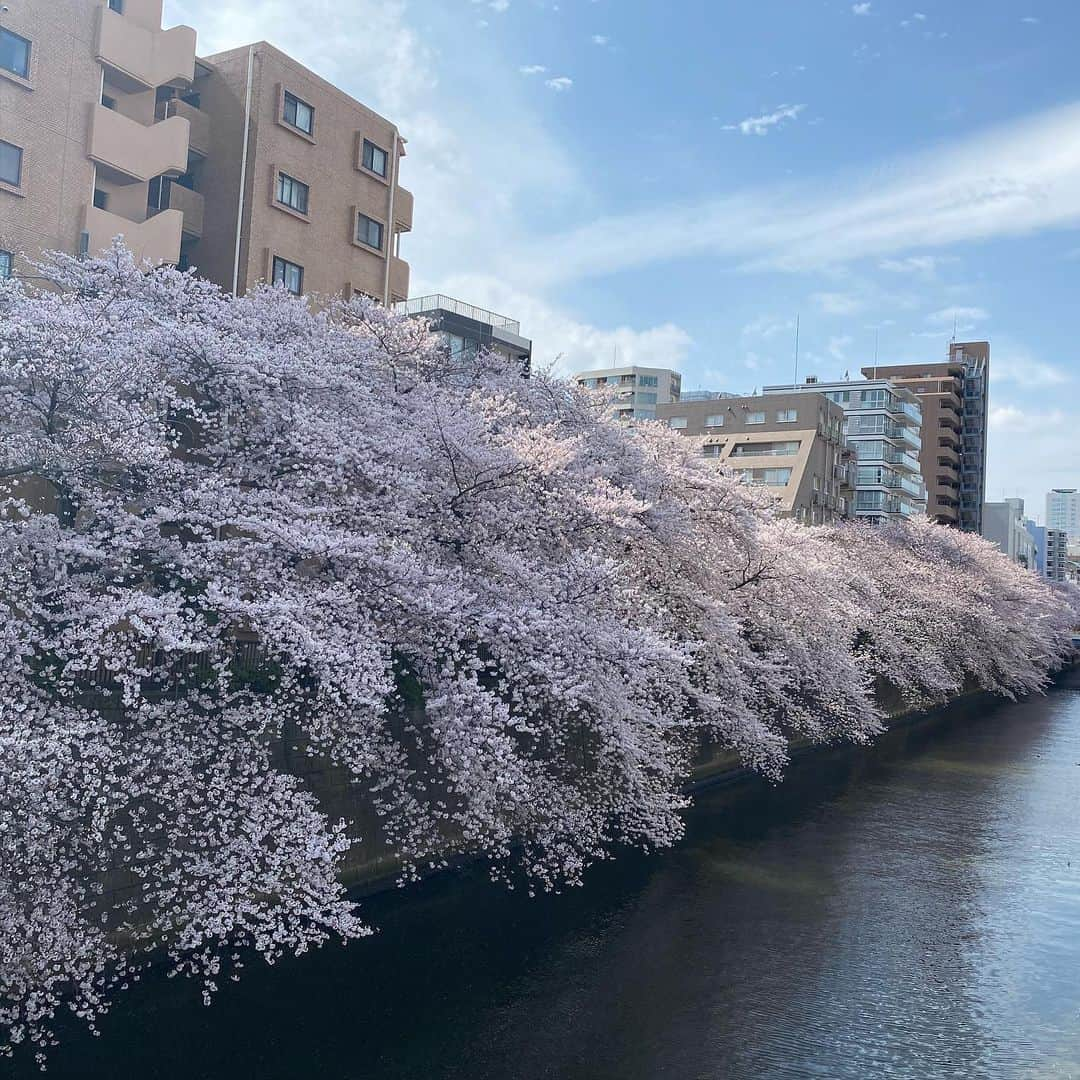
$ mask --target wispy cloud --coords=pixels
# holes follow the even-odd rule
[[[608,45],[610,40],[608,36],[600,34],[594,34],[591,39],[592,43],[602,47]]]
[[[780,125],[785,121],[797,118],[806,108],[805,104],[788,105],[784,104],[777,107],[774,111],[760,116],[747,118],[734,124],[723,125],[723,130],[739,131],[745,135],[754,135],[763,136],[768,134],[771,129]]]
[[[931,324],[946,327],[951,324],[956,323],[969,324],[987,320],[990,314],[982,307],[962,306],[950,306],[934,312],[927,316],[926,321]]]
[[[866,170],[861,176],[847,168],[839,175],[715,197],[701,202],[650,206],[646,211],[604,217],[515,255],[515,266],[547,280],[563,282],[587,275],[617,271],[677,257],[715,256],[747,270],[780,269],[794,271],[841,265],[856,259],[896,257],[908,253],[1080,224],[1080,104],[1072,104],[920,154]]]
[[[853,314],[863,306],[861,301],[855,296],[840,292],[818,292],[813,295],[812,299],[823,312],[828,314],[845,315]]]
[[[995,349],[990,368],[992,384],[1006,383],[1017,384],[1025,389],[1061,386],[1072,381],[1070,373],[1052,364],[1039,360],[1024,348],[1013,347],[1007,344],[1003,347]]]
[[[535,65],[527,65],[519,67],[519,72],[524,75],[529,76],[546,73],[547,69],[546,66],[537,64]]]
[[[565,76],[560,76],[545,81],[545,85],[554,91],[559,92],[563,92],[570,89],[573,85],[573,80]]]
[[[880,269],[888,272],[932,277],[943,264],[957,261],[954,257],[927,255],[913,255],[902,258],[883,259],[878,265]]]
[[[870,14],[872,5],[870,2],[860,2],[852,5],[851,12],[857,16],[866,16]]]
[[[1012,404],[993,405],[990,410],[989,421],[990,431],[997,432],[1019,434],[1030,434],[1061,426],[1066,419],[1062,411],[1057,409],[1046,412],[1029,411]]]
[[[1027,24],[1039,24],[1041,20],[1037,17],[1031,16],[1023,16],[1020,21]]]

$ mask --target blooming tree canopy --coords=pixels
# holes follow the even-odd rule
[[[937,702],[973,686],[1013,695],[1040,689],[1064,658],[1080,607],[1074,593],[1055,593],[979,539],[930,525],[807,529],[775,518],[768,498],[703,459],[696,444],[655,424],[622,427],[595,396],[540,373],[526,380],[491,355],[457,365],[426,327],[361,300],[315,312],[277,288],[234,299],[188,273],[138,268],[119,245],[103,260],[54,259],[47,292],[0,282],[0,1021],[11,1043],[49,1044],[54,1013],[64,1004],[91,1023],[159,947],[209,994],[254,949],[268,959],[369,932],[340,879],[359,824],[329,811],[306,761],[317,760],[347,776],[406,879],[464,852],[488,858],[494,875],[545,888],[579,882],[587,865],[623,844],[662,848],[680,837],[683,786],[702,743],[716,743],[777,778],[791,738],[867,740],[883,723],[875,691],[888,683],[913,703]]]

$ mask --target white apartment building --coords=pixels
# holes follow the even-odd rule
[[[1046,527],[1065,532],[1071,542],[1080,542],[1080,493],[1075,489],[1054,489],[1046,495]]]
[[[1027,528],[1025,522],[1023,499],[1014,498],[994,503],[983,503],[983,537],[995,543],[1013,562],[1038,572],[1038,549],[1036,541]]]
[[[581,372],[572,377],[577,384],[592,389],[602,389],[614,393],[613,410],[620,419],[656,419],[656,406],[679,401],[681,392],[681,374],[671,369],[634,366],[627,366]]]
[[[810,376],[804,384],[764,387],[764,394],[821,393],[844,409],[846,441],[855,454],[857,465],[854,490],[856,516],[874,521],[908,518],[926,513],[927,499],[920,463],[922,412],[918,397],[913,392],[898,387],[886,379],[822,383]]]

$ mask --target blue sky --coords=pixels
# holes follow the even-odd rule
[[[1038,518],[1049,486],[1080,486],[1080,350],[1080,81],[1074,52],[1080,37],[1080,4],[1072,0],[876,0],[860,3],[807,0],[381,0],[166,0],[166,23],[187,22],[199,29],[202,54],[266,38],[397,122],[409,142],[401,180],[416,193],[415,229],[402,243],[416,293],[439,290],[517,317],[534,340],[536,359],[566,372],[620,361],[662,364],[683,370],[684,386],[743,391],[791,378],[794,319],[801,318],[801,373],[836,378],[872,362],[876,340],[882,363],[940,359],[950,338],[991,340],[993,366],[989,498],[1020,494]]]

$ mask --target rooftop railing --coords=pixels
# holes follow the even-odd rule
[[[520,322],[479,307],[463,302],[442,294],[433,294],[394,303],[395,312],[410,316],[445,311],[489,325],[495,328],[504,329],[520,337]]]

